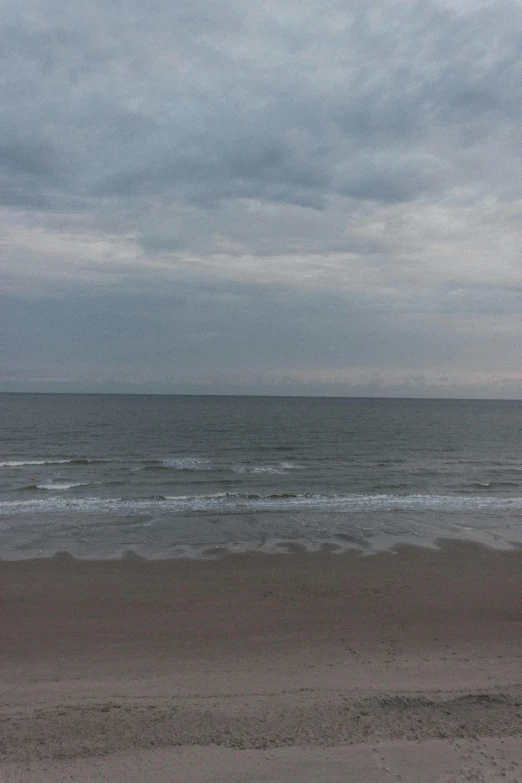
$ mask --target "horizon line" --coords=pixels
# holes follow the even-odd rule
[[[219,392],[215,393],[195,392],[153,392],[131,391],[112,392],[92,391],[5,391],[0,389],[0,395],[69,396],[133,396],[182,397],[223,397],[293,399],[348,399],[386,401],[394,400],[399,401],[454,401],[485,402],[522,402],[522,398],[508,397],[459,397],[405,396],[371,395],[348,395],[290,394],[248,393],[228,393]]]

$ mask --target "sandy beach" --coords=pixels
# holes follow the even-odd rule
[[[437,550],[408,547],[372,556],[292,553],[281,555],[238,555],[203,561],[81,561],[68,557],[0,563],[0,780],[5,781],[209,781],[407,781],[522,781],[522,550],[498,551],[467,543],[445,541]]]

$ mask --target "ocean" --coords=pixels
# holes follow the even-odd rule
[[[402,544],[435,545],[439,538],[464,538],[502,549],[522,545],[522,401],[499,401],[200,396],[0,394],[0,559],[21,559],[67,552],[77,557],[97,559],[140,556],[148,558],[217,557],[228,551],[288,552],[299,548],[336,552],[356,548],[368,554]]]

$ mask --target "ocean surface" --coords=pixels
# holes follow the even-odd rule
[[[416,400],[201,396],[4,394],[0,396],[0,559],[19,559],[65,552],[84,558],[116,558],[136,555],[150,558],[215,557],[226,551],[287,551],[300,547],[337,552],[356,547],[368,553],[406,543],[433,545],[440,536],[464,538],[501,548],[522,545],[522,401]]]

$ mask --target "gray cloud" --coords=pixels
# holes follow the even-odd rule
[[[96,377],[109,387],[115,370],[131,388],[220,389],[351,393],[356,390],[466,393],[513,394],[520,380],[515,346],[522,337],[519,317],[522,274],[519,263],[522,166],[522,8],[513,0],[470,3],[434,0],[352,2],[280,0],[276,5],[128,0],[109,4],[24,0],[6,9],[1,35],[0,187],[4,334],[8,334],[2,384],[30,384],[32,377],[63,378],[84,388]]]
[[[467,151],[521,117],[520,9],[514,4],[501,4],[462,17],[437,3],[377,3],[369,10],[319,2],[309,6],[309,19],[287,3],[288,15],[283,22],[261,11],[257,26],[246,11],[240,25],[231,5],[223,4],[219,15],[205,4],[159,6],[158,16],[136,3],[123,4],[118,11],[94,4],[91,19],[74,3],[66,15],[34,2],[38,21],[6,25],[4,33],[8,78],[6,131],[18,138],[20,125],[35,137],[23,157],[39,163],[41,176],[48,177],[51,169],[63,176],[63,192],[109,194],[130,198],[170,191],[190,200],[253,198],[318,205],[331,192],[378,200],[404,200],[467,181],[464,170],[454,171],[454,147],[444,149],[447,131]],[[329,17],[344,22],[338,31],[328,24]],[[234,36],[237,25],[245,39]],[[48,158],[35,153],[48,148]]]

